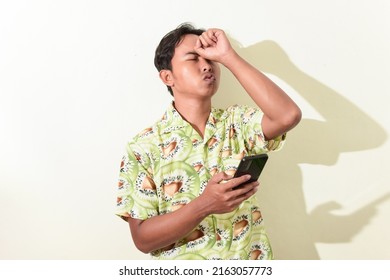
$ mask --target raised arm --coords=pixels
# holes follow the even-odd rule
[[[223,30],[217,29],[209,29],[201,35],[195,48],[199,55],[210,60],[216,61],[222,64],[230,70],[257,105],[262,110],[264,114],[262,122],[263,133],[267,139],[272,139],[288,131],[298,124],[301,119],[301,112],[299,108],[291,98],[278,86],[265,75],[242,58],[237,53],[232,47]]]

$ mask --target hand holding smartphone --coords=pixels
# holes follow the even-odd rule
[[[235,173],[234,178],[236,178],[247,174],[251,175],[251,179],[246,182],[247,183],[257,181],[262,171],[263,170],[268,159],[268,155],[266,154],[260,154],[258,155],[246,156],[241,160]],[[236,189],[240,187],[241,186],[237,186],[232,189]]]

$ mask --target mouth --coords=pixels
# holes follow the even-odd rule
[[[216,79],[214,75],[215,74],[206,74],[205,76],[204,74],[203,80],[207,81],[208,82],[214,82]]]

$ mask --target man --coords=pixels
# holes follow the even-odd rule
[[[163,38],[156,50],[155,63],[161,79],[175,99],[160,121],[142,132],[129,142],[121,165],[118,195],[117,214],[128,222],[134,243],[138,249],[158,259],[273,259],[272,251],[265,231],[262,216],[255,197],[259,182],[247,183],[249,176],[233,178],[234,171],[243,156],[268,152],[279,148],[285,137],[285,133],[300,121],[301,113],[296,104],[275,84],[236,53],[223,31],[219,29],[200,30],[184,23]],[[218,89],[220,74],[219,63],[231,71],[259,108],[235,105],[225,110],[212,108],[211,99]]]

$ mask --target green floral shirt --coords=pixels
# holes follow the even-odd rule
[[[121,163],[118,188],[116,214],[122,218],[131,217],[144,220],[157,215],[162,215],[179,209],[201,194],[212,176],[216,173],[222,171],[233,175],[242,156],[264,153],[281,148],[285,135],[270,141],[264,141],[261,124],[263,114],[260,110],[245,106],[232,106],[225,110],[212,108],[207,123],[203,139],[180,115],[171,104],[161,120],[139,134],[128,143],[126,152]],[[206,217],[191,233],[167,248],[160,249],[150,253],[154,259],[273,259],[272,251],[264,227],[262,216],[256,200],[256,196],[252,196],[232,212],[224,214],[216,214]]]

